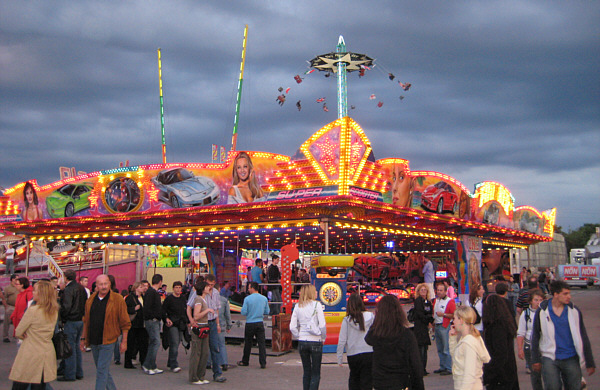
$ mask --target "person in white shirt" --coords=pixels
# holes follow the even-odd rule
[[[529,307],[522,312],[520,318],[517,333],[517,340],[518,356],[521,360],[525,359],[527,372],[531,375],[530,377],[533,390],[543,390],[541,372],[531,372],[531,338],[533,327],[535,313],[541,302],[545,299],[545,295],[541,289],[533,289],[529,291]]]
[[[298,303],[295,305],[290,322],[290,328],[291,332],[298,340],[298,347],[302,362],[303,368],[303,390],[319,389],[320,377],[323,343],[326,337],[326,324],[322,304],[316,301],[317,295],[316,288],[312,285],[303,285],[300,291]]]
[[[358,293],[353,293],[348,297],[346,315],[343,319],[338,340],[337,353],[338,365],[342,367],[344,347],[346,350],[348,363],[350,370],[350,374],[348,384],[350,390],[368,389],[372,388],[372,368],[373,348],[365,342],[364,338],[373,322],[374,318],[374,314],[366,310],[363,300]]]
[[[491,360],[490,356],[478,330],[473,326],[476,319],[476,312],[470,307],[465,305],[457,308],[454,314],[454,319],[449,340],[452,357],[452,371],[455,390],[478,390],[483,389],[483,384],[482,380],[483,372],[483,365]]]

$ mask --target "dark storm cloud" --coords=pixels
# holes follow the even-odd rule
[[[307,70],[307,59],[334,50],[339,34],[343,35],[349,50],[375,57],[377,66],[362,78],[349,74],[349,102],[357,107],[349,113],[366,131],[377,157],[408,157],[414,170],[437,170],[456,177],[469,188],[482,179],[501,181],[513,192],[518,204],[529,204],[539,209],[558,207],[558,224],[575,227],[598,218],[600,122],[599,97],[600,4],[591,2],[506,1],[473,2],[425,2],[393,1],[365,2],[154,1],[51,1],[6,2],[0,5],[0,133],[2,152],[0,159],[0,186],[9,187],[33,177],[43,184],[56,180],[58,166],[73,166],[88,172],[114,167],[127,159],[134,165],[161,161],[156,48],[162,47],[167,161],[208,162],[212,143],[230,146],[244,24],[250,25],[237,148],[290,155],[321,126],[336,119],[335,80],[315,71],[297,85],[292,77]],[[291,88],[286,104],[280,108],[275,101],[278,87]],[[409,92],[400,91],[397,80],[414,84]],[[329,113],[314,100],[326,96]],[[389,71],[398,77],[392,82],[386,77]],[[294,106],[301,99],[302,112]]]

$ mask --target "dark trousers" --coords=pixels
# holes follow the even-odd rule
[[[318,390],[320,381],[320,377],[323,345],[322,342],[308,341],[304,341],[300,340],[298,343],[298,347],[303,367],[303,390]]]
[[[350,373],[348,385],[350,390],[355,390],[372,389],[372,362],[373,352],[368,352],[354,355],[347,356]]]
[[[427,359],[428,355],[428,345],[420,345],[418,346],[421,358],[421,360],[424,372],[426,372]]]
[[[132,360],[135,360],[136,356],[139,351],[139,360],[142,364],[145,360],[148,349],[148,334],[144,328],[131,328],[128,333],[127,346],[127,350],[125,353],[125,358],[124,365],[128,367],[132,365]]]
[[[12,390],[26,390],[30,389],[33,390],[43,390],[46,388],[46,384],[43,383],[39,384],[35,384],[19,382],[13,382]]]
[[[263,322],[257,322],[255,323],[246,323],[245,327],[244,338],[244,348],[243,353],[242,362],[249,363],[250,354],[253,341],[254,337],[256,337],[258,345],[259,351],[259,362],[261,366],[265,366],[266,364],[265,330],[264,327]]]

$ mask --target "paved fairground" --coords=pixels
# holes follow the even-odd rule
[[[111,372],[119,389],[151,389],[171,390],[177,387],[187,388],[198,387],[207,388],[259,390],[266,389],[283,389],[288,390],[301,389],[302,369],[300,358],[296,350],[280,356],[268,356],[266,370],[259,369],[257,354],[251,357],[249,367],[234,367],[224,373],[227,379],[225,383],[211,383],[203,386],[193,385],[187,381],[189,355],[180,347],[179,362],[182,368],[182,372],[174,373],[166,370],[167,352],[163,350],[159,352],[157,360],[159,368],[165,369],[164,373],[152,376],[144,374],[137,363],[137,369],[124,369],[122,365],[111,365]],[[575,288],[572,292],[573,302],[583,311],[584,319],[592,345],[596,362],[600,361],[600,307],[597,303],[600,297],[600,290],[596,289],[580,290]],[[335,354],[324,354],[321,375],[321,389],[346,389],[349,370],[346,364],[340,368],[336,363]],[[56,390],[71,389],[93,389],[95,382],[95,370],[91,353],[84,353],[83,361],[84,367],[84,379],[73,382],[52,382],[51,387]],[[11,384],[8,380],[8,375],[17,351],[16,342],[0,343],[0,390],[11,389]],[[424,379],[426,389],[453,389],[452,377],[431,374]],[[520,384],[520,389],[531,389],[529,378],[525,370],[525,362],[517,359]],[[241,359],[242,345],[227,344],[230,365]],[[431,372],[438,367],[438,359],[434,344],[429,349],[429,360],[427,369]],[[600,389],[600,372],[590,377],[586,377],[589,389]],[[206,379],[212,379],[212,372],[208,370]],[[258,351],[254,348],[253,353]]]

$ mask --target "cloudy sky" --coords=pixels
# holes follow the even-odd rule
[[[365,129],[377,158],[396,157],[409,159],[413,170],[435,170],[453,176],[471,189],[482,180],[503,182],[516,198],[516,205],[530,205],[540,210],[558,207],[557,224],[567,229],[600,220],[600,2],[584,1],[343,1],[10,1],[0,3],[0,186],[7,188],[33,178],[41,185],[58,180],[60,165],[88,172],[114,168],[127,159],[133,165],[162,162],[161,149],[157,48],[162,48],[163,88],[168,162],[210,162],[211,143],[230,146],[244,25],[249,25],[246,63],[237,149],[291,154],[320,127],[336,119],[335,80],[315,71],[298,84],[292,78],[308,70],[308,59],[334,50],[339,35],[343,35],[349,50],[376,58],[376,66],[361,79],[356,72],[348,75],[349,103],[356,107],[349,114]],[[284,106],[277,105],[278,87],[291,88]],[[331,111],[325,113],[316,98],[325,97]],[[403,92],[396,81],[411,82],[411,90]],[[294,105],[300,99],[302,111]]]

